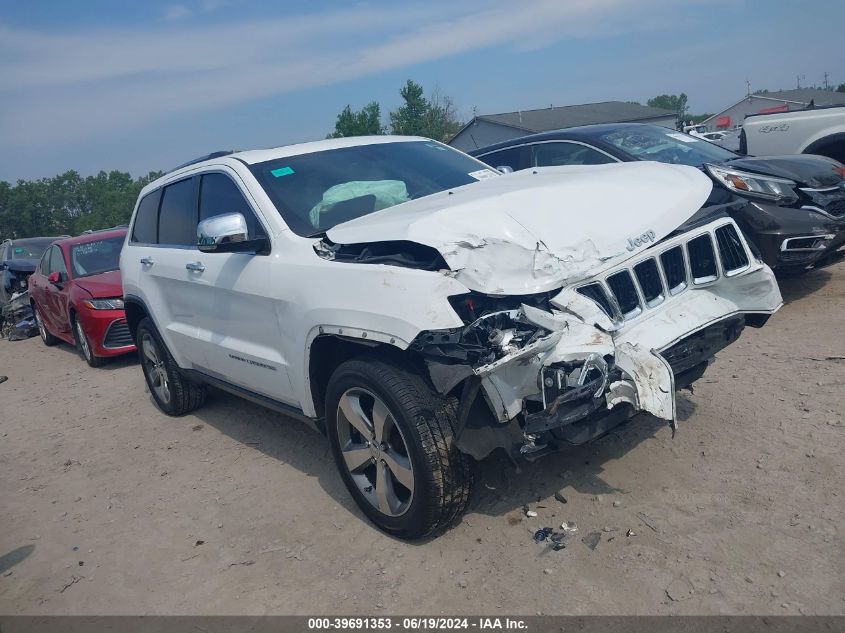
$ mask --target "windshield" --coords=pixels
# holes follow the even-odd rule
[[[641,160],[650,160],[664,163],[677,164],[699,167],[706,163],[727,161],[736,158],[735,154],[706,140],[693,137],[683,133],[656,126],[642,125],[622,128],[601,134],[600,139]]]
[[[51,244],[52,240],[47,240],[42,242],[13,243],[8,250],[7,258],[11,260],[23,260],[36,261],[40,259],[47,247]]]
[[[336,225],[401,203],[471,183],[486,177],[497,177],[498,173],[478,161],[439,143],[421,140],[413,141],[378,143],[285,157],[250,166],[252,171],[291,229],[299,235],[310,236],[322,233]]]
[[[71,249],[71,264],[74,277],[88,276],[119,269],[119,257],[124,241],[123,235],[75,245]]]

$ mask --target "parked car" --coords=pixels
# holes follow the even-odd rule
[[[367,517],[383,530],[407,539],[444,529],[464,510],[471,489],[471,461],[502,447],[514,460],[537,457],[560,443],[582,444],[609,431],[642,410],[675,424],[675,391],[699,378],[716,352],[736,340],[745,325],[759,327],[782,303],[773,272],[755,256],[733,221],[717,209],[702,209],[713,184],[697,169],[646,162],[586,168],[553,168],[503,175],[455,149],[421,138],[382,136],[338,139],[220,156],[183,166],[142,189],[121,259],[127,322],[139,349],[143,374],[157,406],[168,415],[180,416],[204,404],[206,385],[213,385],[306,421],[327,434],[344,483]]]
[[[28,289],[28,281],[44,251],[58,237],[36,237],[3,241],[0,245],[0,294],[0,308],[10,302],[14,295],[25,293]]]
[[[818,107],[796,111],[768,113],[748,115],[743,122],[743,131],[740,137],[740,153],[755,156],[762,156],[786,154],[809,154],[822,155],[845,163],[845,105]]]
[[[30,296],[37,326],[44,344],[50,346],[62,341],[75,345],[90,366],[96,367],[105,363],[108,358],[136,351],[126,321],[122,297],[123,293],[120,273],[118,269],[119,257],[127,232],[124,228],[89,233],[55,242],[42,256],[30,280]]]
[[[817,156],[742,157],[723,148],[679,132],[647,124],[624,123],[584,126],[518,138],[469,152],[494,167],[504,166],[517,170],[538,166],[596,164],[649,160],[697,167],[709,175],[715,184],[710,203],[730,204],[725,192],[740,196],[746,203],[730,205],[731,214],[762,254],[762,259],[776,271],[787,273],[800,272],[830,264],[845,256],[839,249],[845,244],[845,167],[833,159]]]

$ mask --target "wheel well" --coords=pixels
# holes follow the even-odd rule
[[[825,137],[814,142],[805,149],[803,153],[808,154],[816,154],[826,156],[840,162],[845,162],[845,133],[841,133]]]
[[[134,342],[136,342],[136,335],[138,324],[147,314],[146,309],[140,304],[134,301],[130,301],[124,303],[124,308],[127,324]]]
[[[328,383],[333,373],[342,363],[364,354],[375,355],[385,358],[398,359],[405,364],[417,366],[418,361],[409,354],[391,345],[378,343],[360,341],[336,335],[319,335],[311,344],[309,355],[309,374],[310,388],[315,410],[318,417],[322,418],[325,414],[325,397]]]

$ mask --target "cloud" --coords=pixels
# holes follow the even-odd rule
[[[192,10],[184,5],[178,4],[174,5],[170,5],[165,8],[163,19],[169,21],[178,20],[186,18],[193,14]]]
[[[392,4],[385,7],[364,4],[345,9],[282,18],[209,25],[176,24],[143,30],[101,29],[71,35],[0,28],[0,88],[0,101],[5,114],[0,119],[0,135],[9,146],[42,145],[123,132],[176,114],[201,111],[342,82],[495,46],[524,47],[527,41],[549,43],[565,38],[594,37],[608,32],[632,30],[631,23],[648,24],[649,9],[658,13],[682,0],[593,0],[589,2],[563,2],[559,0],[491,1],[471,0],[437,6]],[[171,5],[173,20],[181,15],[177,7],[191,11],[183,5]],[[205,0],[206,5],[220,8],[222,0]]]

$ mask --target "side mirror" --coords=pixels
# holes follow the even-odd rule
[[[49,274],[48,279],[49,283],[54,284],[52,285],[57,285],[61,284],[62,280],[62,273],[56,271]]]
[[[197,246],[200,251],[209,253],[218,252],[254,252],[261,251],[265,248],[267,243],[265,237],[250,240],[246,220],[241,213],[229,213],[211,217],[201,221],[197,228]]]
[[[505,165],[501,166],[496,167],[496,168],[500,173],[505,174],[512,173],[515,171],[512,167]]]

